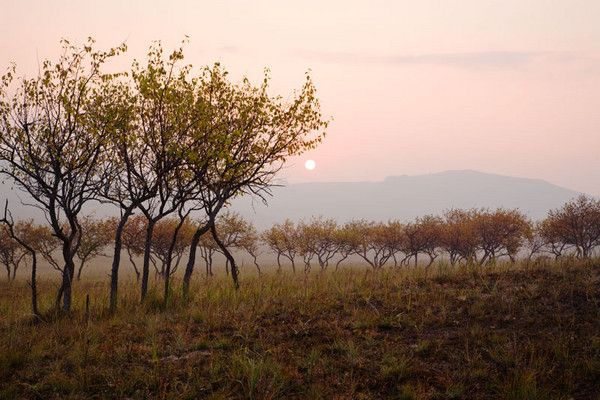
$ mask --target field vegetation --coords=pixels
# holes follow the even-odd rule
[[[421,399],[496,398],[513,399],[596,399],[600,393],[600,265],[596,260],[576,261],[571,259],[556,262],[547,260],[530,263],[500,263],[485,268],[439,262],[428,268],[415,266],[374,270],[364,265],[307,274],[265,272],[259,276],[248,271],[237,291],[221,270],[213,278],[193,279],[189,297],[174,293],[167,309],[160,296],[160,287],[151,287],[147,300],[140,305],[138,286],[134,278],[125,283],[117,312],[108,313],[109,297],[105,282],[85,278],[76,286],[74,310],[68,315],[47,311],[42,321],[31,321],[26,283],[21,280],[0,283],[0,398],[172,398],[245,398],[254,399],[303,398],[376,399],[382,398]],[[59,283],[45,280],[40,283],[42,309],[53,310],[54,297],[48,294]]]

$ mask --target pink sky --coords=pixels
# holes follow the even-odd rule
[[[541,178],[571,188],[600,196],[600,0],[552,0],[345,1],[254,1],[246,0],[196,1],[55,1],[4,0],[0,20],[0,67],[14,60],[22,73],[34,74],[38,59],[57,56],[61,36],[80,43],[88,36],[95,36],[100,46],[112,46],[126,40],[129,46],[127,60],[142,58],[151,40],[161,39],[167,48],[175,47],[185,35],[191,36],[186,52],[188,61],[198,66],[220,61],[236,76],[258,77],[265,65],[272,69],[274,91],[284,94],[301,84],[305,70],[312,69],[325,113],[334,118],[324,145],[290,164],[283,175],[288,181],[378,180],[390,175],[430,173],[450,169],[473,169],[507,175]],[[317,169],[307,172],[302,165],[307,157],[317,161]]]

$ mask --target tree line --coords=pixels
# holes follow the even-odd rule
[[[42,211],[47,223],[43,228],[27,222],[15,222],[6,202],[2,221],[10,237],[25,249],[27,256],[16,255],[8,264],[18,267],[25,257],[32,259],[31,277],[32,311],[38,316],[36,280],[37,256],[46,258],[61,273],[62,281],[56,298],[63,311],[70,311],[72,302],[72,289],[77,270],[100,250],[95,244],[85,242],[95,235],[103,236],[107,227],[88,225],[82,211],[92,202],[112,204],[120,212],[109,225],[112,236],[112,259],[110,279],[110,308],[113,312],[117,305],[122,248],[127,241],[140,241],[132,251],[142,255],[139,268],[141,301],[147,297],[151,265],[159,259],[166,303],[170,290],[170,278],[181,261],[185,270],[182,290],[187,294],[196,259],[196,250],[202,236],[208,232],[229,261],[232,275],[237,286],[237,266],[215,227],[215,220],[233,198],[244,194],[267,198],[276,175],[287,159],[317,146],[323,138],[328,121],[322,117],[315,87],[308,73],[300,88],[285,98],[271,94],[269,70],[258,85],[245,78],[238,82],[231,81],[226,70],[218,64],[200,68],[185,64],[182,47],[166,55],[159,41],[151,45],[145,62],[135,61],[128,70],[116,70],[113,61],[127,50],[125,44],[106,50],[97,50],[92,38],[81,47],[62,41],[62,52],[57,61],[43,61],[35,78],[17,77],[14,64],[0,79],[0,174],[27,195],[29,205]],[[176,257],[181,254],[179,233],[192,232],[186,261]],[[139,223],[144,231],[133,238],[125,231],[130,220]],[[157,243],[163,229],[174,231],[169,240]],[[37,236],[47,238],[49,247],[55,246],[56,252],[41,247]],[[189,223],[191,214],[203,216]]]
[[[377,270],[389,265],[396,267],[418,264],[420,259],[428,267],[441,258],[452,264],[491,265],[502,259],[513,262],[520,258],[530,262],[538,257],[566,257],[589,258],[600,245],[600,201],[586,196],[581,196],[550,212],[544,220],[534,223],[518,210],[501,209],[451,209],[439,216],[427,215],[409,222],[391,221],[386,223],[360,220],[339,224],[334,220],[319,217],[304,221],[294,222],[289,219],[260,232],[249,222],[236,213],[227,211],[216,217],[214,225],[220,245],[211,232],[206,231],[195,241],[198,223],[187,217],[182,222],[176,217],[169,217],[159,220],[153,227],[149,258],[156,278],[164,282],[175,274],[193,244],[204,262],[206,276],[213,276],[213,259],[218,253],[226,257],[225,269],[228,275],[233,275],[233,268],[237,268],[226,255],[234,250],[243,252],[250,257],[258,273],[262,272],[258,257],[268,255],[276,259],[277,272],[288,265],[294,273],[299,269],[307,273],[315,266],[324,271],[332,265],[336,270],[351,257],[356,257]],[[59,272],[64,273],[64,266],[56,255],[62,244],[47,226],[35,224],[31,221],[20,221],[0,229],[0,260],[5,266],[8,279],[13,279],[20,265],[31,258],[31,254],[38,254]],[[91,259],[106,254],[114,244],[114,233],[120,222],[119,218],[98,219],[84,217],[79,220],[81,231],[80,244],[75,255],[77,260],[77,280]],[[145,237],[150,221],[142,214],[130,217],[122,229],[122,246],[127,253],[136,277],[140,282],[142,273],[139,261],[144,256],[146,243]],[[58,292],[57,303],[63,293]]]

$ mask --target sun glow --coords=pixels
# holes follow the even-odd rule
[[[314,170],[316,166],[316,162],[314,160],[310,159],[306,161],[304,165],[306,170]]]

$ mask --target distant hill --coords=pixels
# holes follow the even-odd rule
[[[372,220],[409,219],[429,213],[440,213],[449,208],[495,207],[518,208],[533,219],[542,219],[549,209],[558,207],[567,201],[577,196],[578,192],[557,186],[542,180],[504,176],[468,170],[457,170],[424,175],[406,176],[393,176],[379,182],[343,182],[294,184],[284,187],[275,188],[267,208],[261,202],[247,198],[242,198],[235,201],[232,208],[251,220],[261,229],[289,217],[294,220],[319,215],[334,218],[341,222],[356,218],[364,218]]]
[[[578,195],[578,192],[557,186],[542,180],[503,176],[468,170],[460,170],[413,176],[393,176],[378,182],[342,182],[293,184],[273,189],[273,197],[268,199],[268,207],[258,200],[247,197],[238,199],[232,204],[232,209],[239,212],[261,229],[288,218],[295,220],[320,215],[334,218],[341,222],[356,218],[385,221],[391,219],[405,220],[430,213],[440,213],[449,208],[494,207],[518,208],[533,219],[542,219],[549,209],[555,208]],[[0,200],[4,206],[4,199],[9,198],[14,217],[42,219],[42,214],[31,207],[21,207],[21,201],[30,202],[26,195],[4,183],[0,187]],[[117,211],[109,206],[103,206],[93,203],[86,210],[99,216],[116,215]]]

